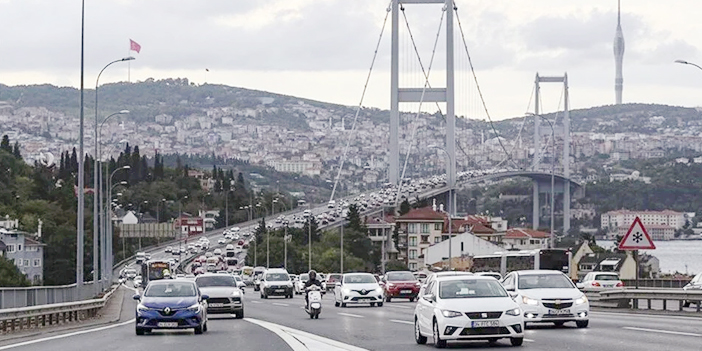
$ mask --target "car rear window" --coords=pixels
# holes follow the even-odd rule
[[[607,274],[598,274],[600,275],[596,275],[594,280],[603,281],[615,281],[619,280],[619,277],[617,275]]]
[[[235,286],[234,277],[221,275],[222,276],[203,276],[196,278],[196,282],[199,287],[208,287],[219,286],[217,287]]]
[[[408,272],[390,272],[385,275],[387,276],[386,277],[387,281],[415,281],[417,280],[415,276],[412,273]]]

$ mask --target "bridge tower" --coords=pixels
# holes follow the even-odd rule
[[[541,139],[540,123],[541,119],[540,102],[540,83],[559,83],[563,84],[564,111],[563,120],[563,154],[561,158],[564,178],[570,180],[570,127],[568,78],[567,73],[562,76],[540,76],[537,72],[535,80],[535,102],[534,125],[534,154],[532,162],[532,167],[536,171],[541,161],[541,147],[540,143]],[[539,198],[539,194],[552,191],[550,184],[548,187],[540,186],[539,180],[533,180],[533,217],[532,228],[536,230],[539,226],[539,217],[540,213]],[[570,228],[570,204],[571,200],[570,187],[570,182],[564,182],[563,191],[563,233],[567,233]],[[555,152],[551,156],[555,158]]]
[[[454,100],[455,89],[454,76],[454,0],[392,0],[391,8],[392,24],[391,47],[391,103],[389,152],[390,150],[388,177],[390,183],[399,184],[400,179],[399,144],[399,103],[404,102],[446,102],[446,141],[445,149],[449,157],[447,164],[447,184],[452,190],[455,186],[456,178],[455,105]],[[399,29],[400,1],[403,5],[414,4],[444,4],[445,13],[446,51],[446,88],[427,87],[399,88]]]

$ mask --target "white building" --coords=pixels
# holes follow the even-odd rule
[[[460,257],[482,255],[487,255],[499,251],[503,251],[504,248],[481,238],[469,232],[466,232],[455,236],[450,239],[451,251],[451,257]],[[449,240],[445,240],[430,246],[424,250],[424,261],[425,267],[443,261],[449,257]]]
[[[675,230],[680,229],[686,224],[685,213],[668,210],[660,211],[640,211],[619,210],[612,211],[602,214],[601,219],[601,228],[606,229],[611,232],[616,231],[620,231],[620,227],[624,228],[624,235],[636,217],[639,217],[644,225],[652,236],[652,239],[656,240],[650,230],[655,230],[658,240],[669,240],[672,234]],[[665,229],[669,226],[670,230]]]
[[[321,174],[321,162],[307,161],[273,161],[271,165],[275,170],[279,172],[296,173],[312,176]]]

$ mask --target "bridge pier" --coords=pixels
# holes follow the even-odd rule
[[[532,229],[536,231],[539,227],[540,212],[539,189],[539,184],[538,180],[533,180],[533,200],[532,223]]]

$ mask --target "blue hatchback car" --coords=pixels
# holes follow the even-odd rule
[[[142,335],[147,331],[158,329],[186,329],[193,328],[196,334],[201,334],[207,330],[207,295],[202,295],[194,281],[163,279],[149,282],[142,296],[134,294],[134,299],[139,301],[136,310],[136,335]]]

